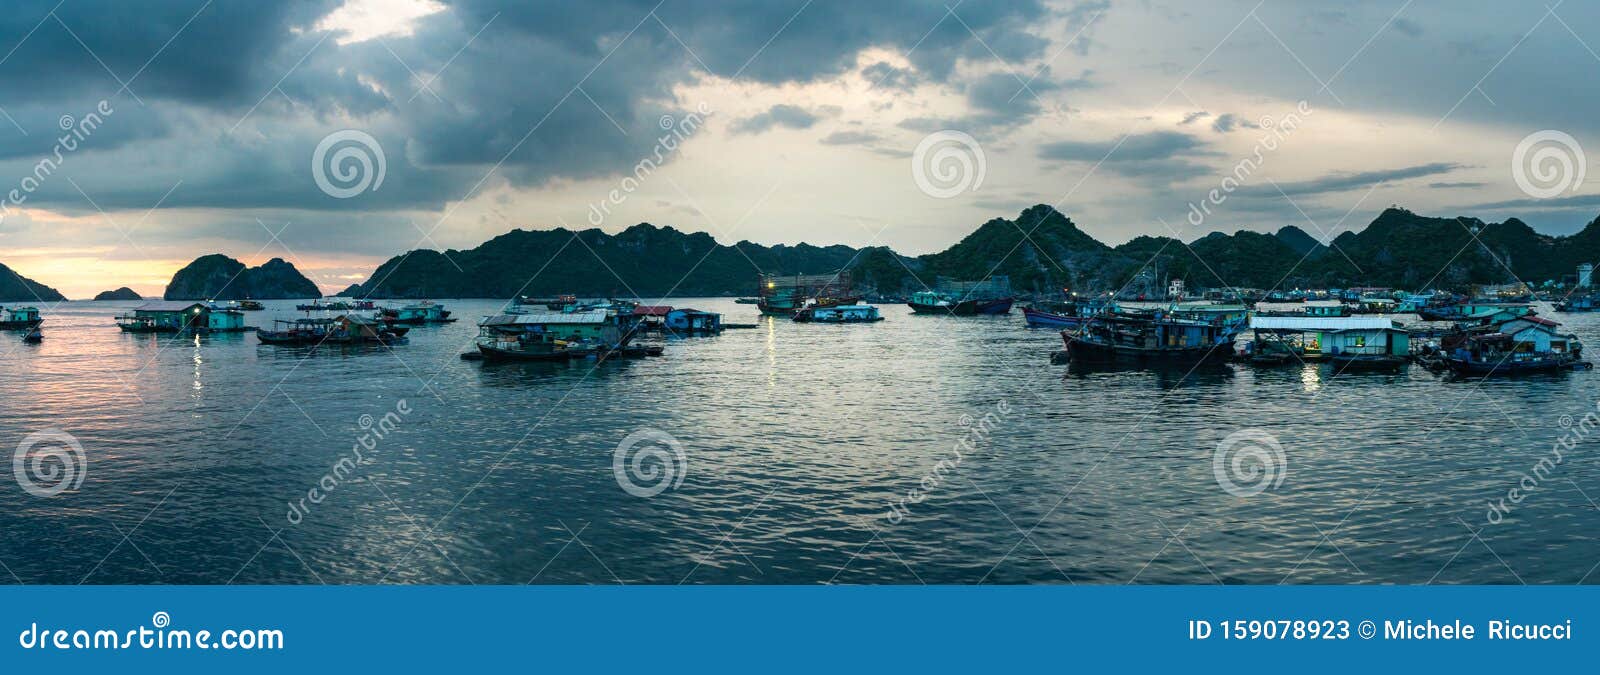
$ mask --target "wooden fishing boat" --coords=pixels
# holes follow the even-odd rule
[[[239,309],[243,311],[258,311],[266,309],[261,302],[253,300],[239,300],[237,303]]]
[[[257,331],[258,340],[263,344],[282,346],[354,345],[369,344],[384,345],[403,344],[408,340],[402,335],[386,329],[382,323],[375,319],[353,315],[345,315],[333,318],[308,318],[275,321],[274,331]]]
[[[24,336],[23,341],[30,344],[37,344],[42,342],[43,335],[41,330],[37,328],[33,328]]]
[[[962,316],[985,315],[1000,315],[1009,313],[1014,303],[1014,298],[1009,297],[997,298],[961,298],[936,291],[921,291],[913,294],[906,304],[916,313],[925,314]]]
[[[1091,317],[1069,315],[1049,312],[1025,306],[1022,311],[1027,327],[1063,329],[1076,329],[1091,321]]]
[[[1177,318],[1160,310],[1149,314],[1109,314],[1097,317],[1078,331],[1062,331],[1067,359],[1074,362],[1159,362],[1173,364],[1192,364],[1227,361],[1233,357],[1237,331],[1236,325],[1223,322]]]

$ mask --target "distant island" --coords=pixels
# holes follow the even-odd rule
[[[711,235],[642,223],[612,235],[597,229],[514,230],[466,250],[414,250],[384,262],[361,284],[350,284],[339,296],[401,299],[566,294],[625,297],[718,296],[752,294],[758,274],[817,274],[849,269],[859,290],[902,295],[945,278],[970,281],[1005,274],[1018,292],[1051,292],[1064,288],[1092,292],[1117,289],[1152,267],[1160,276],[1185,279],[1190,288],[1318,288],[1363,285],[1416,289],[1463,289],[1467,285],[1563,279],[1581,263],[1600,260],[1600,217],[1570,236],[1544,236],[1516,218],[1493,224],[1472,217],[1431,218],[1400,208],[1387,208],[1361,231],[1346,231],[1326,244],[1293,225],[1271,234],[1248,231],[1214,232],[1188,243],[1167,236],[1141,236],[1114,247],[1098,241],[1053,207],[1037,204],[1012,219],[993,218],[943,252],[911,257],[881,246],[858,249],[848,246],[720,244]],[[162,297],[169,300],[305,299],[323,297],[320,288],[279,257],[253,268],[222,254],[201,256],[175,274]],[[62,294],[0,265],[0,302],[60,302]],[[139,299],[136,292],[125,288],[100,294],[96,299]]]
[[[116,301],[139,300],[143,299],[137,292],[127,287],[121,287],[115,290],[104,291],[96,295],[92,300],[99,301]]]
[[[259,267],[248,268],[241,262],[221,254],[212,254],[198,258],[174,274],[163,295],[164,300],[199,300],[286,299],[321,298],[320,288],[297,271],[293,265],[279,258],[273,258]]]
[[[934,283],[937,277],[976,281],[992,274],[1007,275],[1016,290],[1048,292],[1065,287],[1094,291],[1117,289],[1152,265],[1163,275],[1187,279],[1189,287],[1293,288],[1368,285],[1414,288],[1507,282],[1513,277],[1531,280],[1561,279],[1579,264],[1600,258],[1600,217],[1571,237],[1541,235],[1517,218],[1494,224],[1471,218],[1432,218],[1398,208],[1387,209],[1361,232],[1345,232],[1326,244],[1293,225],[1270,234],[1247,231],[1212,233],[1190,243],[1164,236],[1141,236],[1114,248],[1093,238],[1052,206],[1038,205],[1022,211],[1015,220],[994,218],[945,251],[910,258],[883,247],[761,245],[745,241],[723,246],[706,233],[688,233],[643,222],[614,235],[595,229],[514,230],[468,250],[415,250],[384,262],[362,283],[343,290],[342,295],[379,298],[502,297],[567,293],[644,297],[747,294],[753,291],[757,273],[799,274],[851,269],[858,287],[883,293],[906,293]]]
[[[59,302],[67,300],[54,289],[19,275],[4,264],[0,264],[0,302],[26,302],[30,303],[51,302]]]

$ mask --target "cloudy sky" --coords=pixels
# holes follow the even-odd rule
[[[1213,230],[1273,230],[1292,223],[1325,238],[1362,225],[1391,203],[1432,215],[1523,219],[1548,234],[1571,233],[1600,213],[1599,177],[1580,150],[1600,151],[1600,4],[1574,0],[1553,4],[1389,0],[1349,3],[1108,1],[598,0],[560,3],[477,0],[151,0],[11,1],[0,22],[0,261],[75,298],[124,284],[155,296],[177,268],[198,255],[219,251],[255,265],[273,256],[289,259],[330,292],[361,279],[383,260],[411,248],[468,248],[511,228],[597,227],[613,233],[641,221],[712,233],[722,242],[887,244],[908,255],[942,250],[984,221],[1039,203],[1054,204],[1095,237],[1114,244],[1141,234],[1175,234],[1189,241]]]

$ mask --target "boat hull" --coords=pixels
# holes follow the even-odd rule
[[[1510,361],[1501,362],[1475,361],[1467,359],[1451,358],[1445,364],[1454,373],[1466,375],[1513,375],[1531,373],[1545,373],[1592,367],[1587,362],[1571,359],[1528,361],[1516,362]]]
[[[1063,331],[1063,337],[1066,343],[1066,354],[1069,361],[1089,363],[1112,363],[1116,362],[1178,364],[1219,363],[1230,360],[1234,355],[1235,341],[1230,339],[1207,347],[1145,348],[1106,344],[1098,341],[1082,339],[1071,333]]]
[[[36,328],[42,324],[43,318],[37,319],[13,321],[0,321],[0,330],[19,330]]]
[[[1079,317],[1046,312],[1031,308],[1023,307],[1022,312],[1028,327],[1067,329],[1074,329],[1082,326],[1091,319],[1084,317]]]
[[[498,348],[482,344],[476,345],[486,361],[492,361],[503,362],[507,361],[538,362],[566,361],[576,358],[582,358],[595,354],[595,350],[589,349],[574,349],[543,351],[510,350]]]

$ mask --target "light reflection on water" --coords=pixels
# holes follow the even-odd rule
[[[0,560],[26,583],[561,583],[919,583],[1214,583],[1424,583],[1574,583],[1600,559],[1600,512],[1583,494],[1600,496],[1600,482],[1585,443],[1478,545],[1467,530],[1484,527],[1486,509],[1552,448],[1561,414],[1580,418],[1600,395],[1600,372],[1452,383],[1414,366],[1398,375],[1331,375],[1329,367],[1081,370],[1048,363],[1059,336],[1023,328],[1021,318],[912,317],[903,307],[883,307],[886,322],[823,327],[762,319],[759,328],[670,343],[664,358],[606,363],[492,365],[458,360],[492,301],[445,301],[462,322],[414,329],[400,347],[310,350],[261,347],[250,334],[175,338],[121,334],[110,318],[137,303],[68,303],[48,313],[44,344],[22,345],[19,334],[0,334],[0,449],[41,428],[56,426],[80,438],[89,457],[81,489],[47,500],[0,483]],[[1280,487],[1247,499],[1225,493],[1212,473],[1212,453],[1223,436],[1248,426],[1276,435],[1286,451],[1288,476]],[[622,438],[643,428],[665,431],[684,443],[688,471],[682,486],[645,500],[622,491],[612,469],[613,452]],[[358,442],[361,415],[380,417],[403,398],[414,411],[295,527],[286,522],[287,504],[303,497]],[[1011,412],[930,489],[918,485],[968,431],[961,419],[980,419],[1004,400]],[[724,312],[729,322],[757,322],[755,309],[720,298],[679,303]],[[1600,343],[1592,315],[1555,315],[1593,346]],[[248,315],[254,326],[295,315],[291,300]],[[925,495],[894,525],[883,516],[911,490]]]

